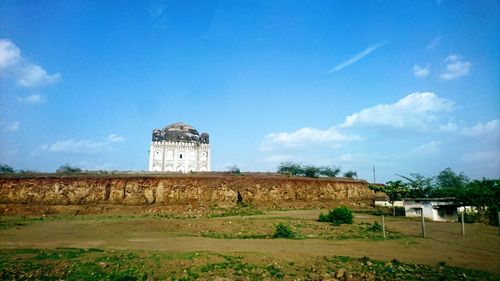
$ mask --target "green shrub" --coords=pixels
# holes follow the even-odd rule
[[[375,232],[380,232],[382,231],[382,227],[376,220],[373,225],[369,227],[369,230]]]
[[[498,212],[500,212],[500,207],[499,207],[495,205],[491,205],[493,206],[489,206],[486,212],[487,214],[489,224],[493,225],[498,226],[500,222],[498,220]]]
[[[296,233],[292,231],[291,226],[283,223],[279,223],[276,227],[275,234],[274,232],[273,238],[285,238],[292,239],[296,237]]]
[[[395,207],[395,215],[398,216],[405,216],[405,208],[403,207]]]
[[[330,222],[336,225],[345,224],[352,224],[353,218],[353,214],[351,210],[349,208],[345,207],[338,207],[340,208],[335,208],[331,210],[330,210],[328,214],[320,214],[319,219],[320,222]]]
[[[464,213],[464,222],[467,223],[474,223],[479,222],[480,218],[480,214],[478,213],[469,211]],[[461,215],[459,215],[459,222],[461,222]]]

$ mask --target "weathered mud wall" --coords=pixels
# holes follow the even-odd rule
[[[52,176],[25,178],[0,178],[0,214],[12,214],[44,212],[59,213],[72,213],[76,212],[97,213],[126,208],[133,211],[182,211],[218,207],[226,208],[236,206],[239,197],[245,203],[258,207],[310,207],[340,204],[355,204],[362,205],[369,204],[374,196],[374,192],[368,189],[366,181],[333,179],[318,179],[254,176],[235,176],[231,175],[215,176],[185,175],[187,176],[167,176],[161,177],[139,176],[129,177],[99,176],[57,177]]]

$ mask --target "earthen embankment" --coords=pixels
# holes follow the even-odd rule
[[[176,211],[197,210],[205,208],[227,208],[236,206],[239,200],[256,207],[283,208],[321,207],[341,204],[354,205],[368,205],[374,197],[374,192],[369,189],[366,181],[338,179],[315,179],[279,176],[247,175],[209,175],[180,175],[150,176],[146,175],[128,176],[101,175],[11,177],[0,178],[0,214],[8,215],[12,214],[55,213],[103,213],[126,209],[133,212]]]

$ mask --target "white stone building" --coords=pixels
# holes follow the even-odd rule
[[[153,130],[152,136],[152,140],[149,151],[149,171],[157,171],[180,172],[186,173],[192,171],[197,172],[210,171],[210,166],[211,154],[209,142],[209,137],[208,133],[199,134],[192,126],[182,123],[174,123],[161,130],[157,129]]]

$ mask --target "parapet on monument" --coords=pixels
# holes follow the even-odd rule
[[[192,171],[197,172],[210,171],[210,152],[209,137],[208,133],[199,134],[192,126],[180,122],[169,125],[163,129],[157,129],[153,130],[151,143],[149,153],[149,171],[157,171],[180,172],[186,173]]]

